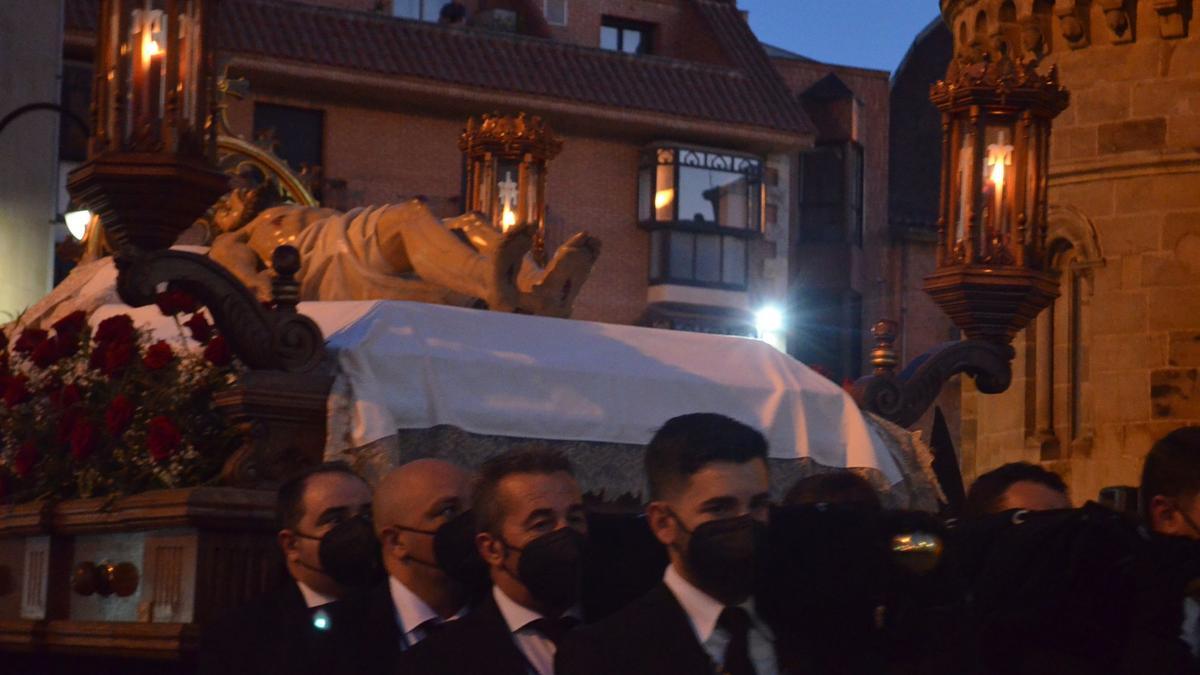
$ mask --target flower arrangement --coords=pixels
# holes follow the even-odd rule
[[[213,395],[233,385],[240,370],[228,346],[190,296],[174,289],[159,294],[157,304],[164,315],[173,316],[179,329],[178,341],[159,340],[135,326],[129,314],[114,315],[92,328],[83,312],[75,312],[54,323],[50,331],[29,327],[12,341],[0,331],[0,501],[16,502],[42,498],[65,498],[128,494],[150,489],[197,485],[213,479],[236,444],[236,434],[213,403]]]

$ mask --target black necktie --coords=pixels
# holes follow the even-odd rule
[[[579,620],[574,617],[568,616],[564,616],[556,619],[544,617],[540,618],[529,623],[528,626],[536,630],[557,646],[568,631],[579,624]]]
[[[748,637],[751,620],[747,611],[741,607],[731,606],[724,609],[718,619],[717,625],[725,630],[730,635],[730,640],[726,648],[723,660],[723,671],[729,675],[756,675],[756,671],[750,659],[748,645]]]
[[[429,637],[439,631],[444,627],[444,622],[437,618],[431,618],[419,624],[415,629],[422,632],[423,638]]]

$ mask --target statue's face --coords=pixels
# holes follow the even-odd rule
[[[250,215],[249,211],[257,200],[259,190],[248,188],[236,188],[222,197],[215,206],[214,211],[213,221],[221,231],[226,232],[233,231],[244,225]]]

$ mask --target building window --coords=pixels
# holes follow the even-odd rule
[[[256,102],[254,109],[253,129],[255,139],[267,139],[273,142],[275,153],[287,162],[290,168],[297,173],[307,170],[314,171],[323,165],[323,134],[324,112],[319,110]]]
[[[797,289],[791,312],[794,318],[789,338],[788,353],[838,383],[856,380],[862,373],[864,338],[862,296],[851,290],[812,288]]]
[[[1076,249],[1067,240],[1057,239],[1050,246],[1050,259],[1054,268],[1060,271],[1060,294],[1045,311],[1041,312],[1027,334],[1033,356],[1033,364],[1031,382],[1035,383],[1033,398],[1035,413],[1026,417],[1036,425],[1026,430],[1035,434],[1039,442],[1042,461],[1068,458],[1071,444],[1091,433],[1084,398],[1086,378],[1083,337],[1089,317],[1083,286],[1083,280],[1087,267]]]
[[[546,20],[550,25],[561,26],[566,26],[568,22],[567,0],[544,0],[544,15]]]
[[[602,17],[600,44],[602,49],[632,54],[646,54],[651,52],[653,25],[644,23],[609,17]]]
[[[644,152],[639,173],[639,224],[651,232],[650,280],[652,284],[678,284],[744,290],[747,284],[748,240],[760,236],[762,228],[762,162],[760,158],[679,147],[657,147]]]
[[[429,22],[438,22],[441,10],[444,5],[448,4],[448,0],[394,0],[393,9],[393,15],[402,18],[414,19]]]
[[[854,142],[849,143],[823,144],[801,154],[800,227],[802,240],[829,243],[852,243],[861,247],[864,235],[864,162],[862,146]]]

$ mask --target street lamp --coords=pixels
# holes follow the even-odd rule
[[[855,382],[854,395],[860,406],[905,427],[915,423],[936,398],[944,382],[960,372],[972,375],[980,392],[990,394],[1005,392],[1012,380],[1013,337],[1058,295],[1058,279],[1047,256],[1047,174],[1052,120],[1069,105],[1069,93],[1059,84],[1056,68],[1040,75],[1031,61],[1020,62],[1003,53],[997,58],[970,63],[952,62],[945,79],[931,86],[931,100],[942,113],[942,171],[935,272],[925,279],[924,289],[968,339],[946,343],[914,359],[900,373],[894,345],[898,328],[894,321],[880,321],[871,330],[877,344],[870,355],[874,373]]]
[[[464,154],[467,172],[467,210],[484,214],[496,229],[504,231],[516,225],[533,224],[537,226],[533,250],[534,257],[541,265],[546,263],[544,236],[545,198],[547,163],[561,151],[562,142],[541,118],[521,113],[515,116],[484,114],[480,119],[470,118],[460,138],[459,147]]]

